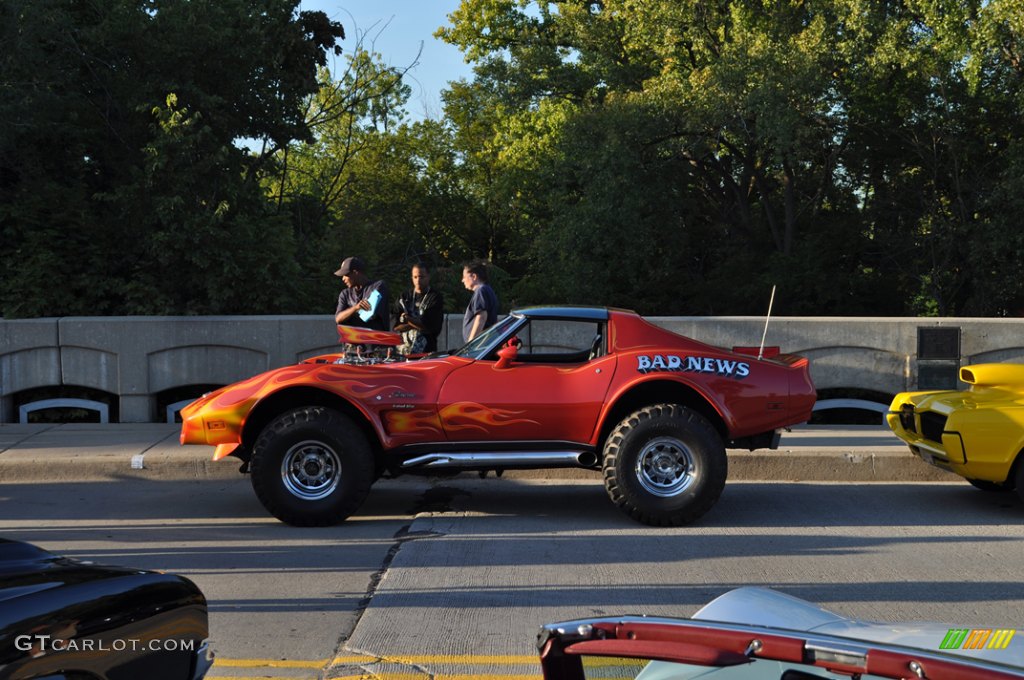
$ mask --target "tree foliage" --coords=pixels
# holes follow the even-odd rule
[[[753,313],[763,309],[771,283],[780,285],[784,312],[837,314],[1007,314],[1020,309],[1018,241],[1003,209],[1019,182],[1012,140],[1020,139],[1021,2],[826,0],[789,1],[619,0],[552,2],[517,0],[464,0],[442,35],[476,61],[476,79],[448,101],[450,119],[475,128],[471,159],[487,167],[489,197],[524,207],[502,226],[520,233],[519,250],[503,253],[514,271],[523,273],[518,290],[525,301],[569,299],[622,304],[657,313]]]
[[[300,105],[317,88],[316,71],[343,36],[342,27],[318,12],[298,12],[298,0],[151,0],[144,2],[81,0],[6,0],[3,4],[0,118],[0,221],[4,252],[0,309],[6,317],[72,314],[270,312],[288,309],[296,263],[271,253],[291,251],[291,236],[265,200],[258,180],[267,154],[252,154],[234,143],[243,138],[263,140],[270,149],[310,136]]]
[[[320,13],[298,12],[296,0],[152,0],[142,3],[77,0],[6,0],[0,57],[0,224],[4,249],[0,309],[5,314],[321,312],[329,310],[340,284],[330,274],[343,256],[359,254],[396,288],[406,286],[408,264],[427,261],[454,312],[466,301],[457,281],[462,262],[480,257],[493,262],[503,306],[552,302],[618,305],[656,314],[762,314],[772,285],[778,285],[777,311],[790,314],[1001,315],[1024,313],[1024,237],[1016,221],[1024,191],[1024,0],[464,0],[437,34],[463,51],[474,67],[474,78],[449,84],[441,120],[409,121],[407,69],[388,66],[358,35],[337,66],[326,62],[343,33]]]

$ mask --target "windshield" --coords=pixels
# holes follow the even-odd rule
[[[521,321],[523,317],[516,315],[509,315],[504,318],[462,347],[451,353],[455,356],[474,357],[482,350],[490,346],[507,332],[512,327]]]

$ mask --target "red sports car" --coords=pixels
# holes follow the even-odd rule
[[[710,509],[723,491],[727,473],[726,448],[776,448],[780,428],[808,420],[816,397],[805,358],[777,353],[779,348],[717,348],[655,326],[631,311],[601,308],[545,307],[515,311],[461,349],[411,362],[349,354],[322,356],[267,372],[208,394],[182,410],[181,443],[216,445],[215,460],[231,454],[241,459],[260,501],[277,518],[294,525],[326,525],[343,520],[360,506],[378,476],[453,470],[502,471],[506,469],[576,467],[602,470],[610,499],[632,518],[652,525],[679,525],[695,520]],[[388,343],[388,333],[362,339],[359,332],[343,327],[345,339]]]

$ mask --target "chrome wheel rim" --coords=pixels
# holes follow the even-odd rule
[[[648,442],[638,456],[635,469],[637,479],[645,491],[657,497],[673,497],[685,491],[695,480],[696,474],[693,455],[687,446],[677,438],[669,437],[659,437]]]
[[[281,472],[283,484],[292,495],[298,498],[311,501],[323,499],[335,491],[341,479],[341,465],[339,455],[322,441],[308,440],[293,445],[283,457]]]

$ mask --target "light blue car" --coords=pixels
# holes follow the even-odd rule
[[[849,619],[793,597],[764,588],[748,587],[727,592],[698,611],[691,619],[629,617],[582,620],[545,625],[537,638],[545,680],[602,680],[634,678],[638,680],[751,680],[882,679],[927,678],[931,680],[1007,680],[1024,678],[1024,634],[1019,640],[1014,629],[972,629],[933,623],[878,623]]]

